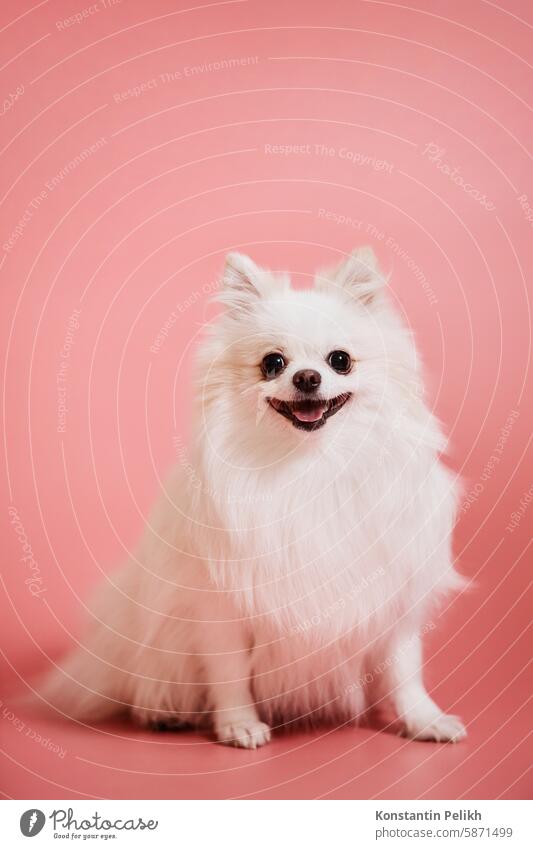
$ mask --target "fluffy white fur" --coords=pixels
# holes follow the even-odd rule
[[[430,621],[436,598],[462,583],[452,566],[450,543],[456,503],[454,480],[438,459],[445,443],[438,424],[423,401],[417,353],[411,335],[393,309],[371,249],[359,249],[334,270],[320,273],[311,290],[292,290],[288,277],[261,270],[247,257],[232,253],[227,259],[221,296],[223,311],[210,328],[199,353],[193,442],[188,459],[177,466],[148,524],[135,556],[102,590],[86,640],[47,684],[46,697],[67,715],[92,722],[126,710],[142,724],[210,726],[218,741],[252,748],[268,742],[272,730],[293,723],[355,723],[370,705],[392,707],[404,733],[416,739],[459,740],[466,733],[458,718],[444,714],[427,693],[422,680],[420,631]],[[351,392],[348,402],[317,431],[303,431],[269,405],[269,397],[289,401],[295,397],[293,374],[309,367],[321,374],[320,396],[328,399]],[[266,381],[260,367],[264,355],[282,351],[288,365],[276,378]],[[349,352],[355,363],[349,375],[338,374],[326,362],[329,352],[340,349]]]

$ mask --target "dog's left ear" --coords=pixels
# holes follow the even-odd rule
[[[371,246],[356,249],[336,268],[320,272],[315,278],[315,286],[322,290],[331,289],[332,285],[345,292],[365,306],[370,306],[377,302],[381,299],[386,283],[385,279],[379,268],[377,259]]]

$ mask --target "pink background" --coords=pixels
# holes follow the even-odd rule
[[[18,798],[162,797],[511,798],[527,796],[527,551],[533,512],[526,452],[532,413],[531,387],[527,385],[530,348],[528,282],[533,240],[522,195],[533,205],[528,148],[531,138],[531,3],[521,0],[395,4],[378,0],[267,3],[251,0],[191,4],[165,0],[98,3],[98,10],[68,27],[57,23],[90,7],[81,0],[33,3],[10,0],[0,8],[2,62],[0,275],[2,279],[1,344],[6,365],[4,386],[5,476],[2,482],[2,635],[1,784],[3,795]],[[429,375],[431,397],[451,436],[450,462],[474,494],[460,516],[455,538],[460,570],[475,579],[475,587],[448,606],[428,640],[427,680],[438,701],[466,719],[470,738],[456,747],[409,742],[365,728],[278,736],[270,746],[257,752],[227,750],[196,734],[155,735],[117,724],[91,729],[40,716],[10,702],[10,693],[61,653],[80,632],[88,592],[134,545],[160,482],[189,428],[191,346],[212,309],[206,303],[226,251],[238,247],[272,268],[290,268],[298,285],[305,285],[314,270],[365,242],[373,245],[391,278],[392,295],[416,332]],[[25,581],[31,575],[9,508],[32,549],[36,596]],[[58,433],[58,374],[68,410]],[[270,153],[269,145],[308,145],[306,152]],[[442,164],[458,173],[478,194],[467,193]],[[424,150],[430,143],[443,150],[433,162]],[[140,95],[119,96],[146,83]],[[165,324],[169,333],[150,351]],[[46,185],[73,161],[51,189]]]

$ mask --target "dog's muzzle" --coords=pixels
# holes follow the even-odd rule
[[[344,393],[331,399],[310,398],[291,401],[284,401],[274,398],[268,399],[269,404],[275,411],[289,420],[297,428],[309,431],[317,430],[325,424],[328,419],[340,410],[351,397],[351,393]]]

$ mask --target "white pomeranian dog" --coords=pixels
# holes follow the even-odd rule
[[[188,461],[179,463],[150,520],[135,556],[101,591],[85,641],[54,674],[43,691],[50,702],[67,715],[89,723],[126,711],[143,724],[156,727],[188,726],[210,728],[218,741],[252,749],[267,743],[273,730],[297,723],[354,724],[372,707],[393,709],[393,728],[417,740],[458,741],[466,732],[458,718],[444,713],[426,692],[422,676],[421,635],[440,596],[463,585],[451,562],[451,537],[457,498],[453,477],[438,459],[445,445],[439,425],[423,401],[418,358],[412,336],[391,305],[371,248],[357,249],[334,270],[319,273],[311,290],[293,290],[287,275],[262,270],[246,255],[228,255],[220,295],[223,311],[212,324],[199,353],[193,442]]]

